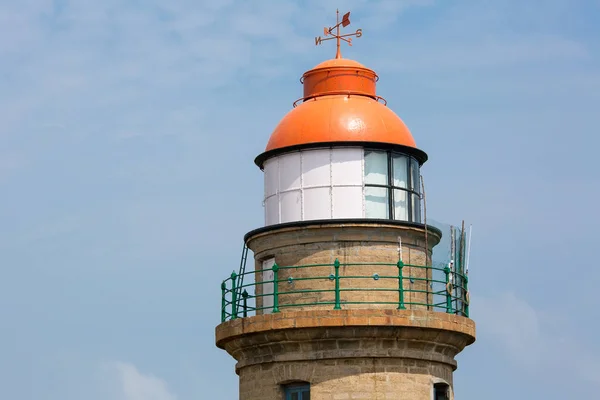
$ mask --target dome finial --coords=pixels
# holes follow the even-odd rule
[[[358,29],[353,33],[341,35],[340,32],[340,25],[343,27],[350,25],[350,11],[344,14],[341,21],[339,19],[339,10],[336,10],[336,25],[332,27],[327,28],[326,26],[324,29],[324,33],[325,39],[320,36],[315,38],[315,45],[320,45],[324,41],[334,39],[336,39],[337,44],[336,59],[341,58],[341,52],[340,48],[341,40],[346,41],[351,47],[352,43],[352,39],[351,36],[356,36],[357,38],[362,36],[362,29]],[[332,32],[335,30],[335,33]]]

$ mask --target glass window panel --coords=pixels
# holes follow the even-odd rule
[[[286,192],[280,194],[280,215],[281,217],[280,222],[283,223],[287,222],[300,221],[302,218],[302,196],[300,190],[296,190],[292,191]]]
[[[365,151],[365,183],[369,184],[373,184],[388,185],[388,180],[387,153],[381,152]]]
[[[362,186],[364,180],[362,163],[364,150],[359,148],[334,148],[331,153],[331,169],[332,183],[334,186],[339,185],[351,185]]]
[[[312,188],[304,190],[304,213],[303,218],[306,220],[331,219],[331,188],[326,187],[324,188]]]
[[[291,189],[300,188],[301,176],[301,152],[294,152],[283,155],[279,157],[279,191],[285,191]]]
[[[366,218],[389,219],[388,193],[388,188],[372,187],[365,187],[365,198]]]
[[[333,213],[332,218],[363,218],[363,187],[332,187],[332,201],[333,207],[332,209]]]
[[[400,190],[394,189],[394,219],[399,220],[408,221],[408,194],[405,190]]]
[[[265,161],[264,167],[265,189],[265,197],[267,197],[277,193],[278,189],[278,183],[279,181],[278,176],[279,172],[278,165],[278,159],[276,158]]]
[[[411,166],[412,184],[412,188],[415,192],[420,193],[420,173],[418,161],[414,160],[416,159],[411,159]]]
[[[330,159],[331,155],[330,150],[307,150],[302,152],[302,165],[303,181],[302,183],[303,187],[325,186],[329,186],[331,183],[330,179],[331,175],[330,170]]]
[[[275,224],[279,223],[279,200],[277,195],[275,195],[270,197],[265,200],[265,224],[268,225]]]
[[[303,385],[293,384],[293,385],[285,387],[285,400],[310,400],[310,389],[309,385]]]
[[[397,187],[408,188],[408,157],[399,155],[393,155],[393,185]]]
[[[412,221],[414,222],[421,223],[421,207],[420,196],[416,194],[411,194],[412,200]]]

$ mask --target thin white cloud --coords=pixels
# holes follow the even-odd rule
[[[500,348],[504,350],[514,364],[531,373],[540,376],[551,376],[556,373],[570,375],[570,379],[579,379],[589,382],[600,383],[600,362],[584,348],[580,346],[577,336],[568,331],[568,316],[542,313],[534,308],[529,303],[509,291],[492,296],[473,296],[472,316],[478,324],[478,335],[493,339]],[[561,319],[558,324],[557,318]]]
[[[542,340],[540,329],[540,322],[536,311],[526,302],[518,298],[512,293],[502,293],[495,298],[477,297],[474,303],[474,317],[481,327],[483,332],[496,338],[509,352],[511,356],[517,363],[527,366],[538,363],[542,352]]]
[[[132,364],[121,362],[116,362],[113,366],[117,372],[121,383],[121,393],[123,400],[177,400],[176,396],[170,392],[165,381],[152,375],[142,373]]]
[[[190,108],[190,95],[251,79],[270,79],[289,73],[297,55],[317,57],[320,53],[314,50],[313,37],[320,33],[321,24],[331,24],[336,6],[359,15],[363,28],[388,26],[406,8],[430,3],[422,0],[367,2],[360,0],[350,2],[336,1],[325,5],[317,1],[307,7],[291,2],[253,1],[213,1],[148,2],[139,7],[113,0],[98,2],[84,0],[58,5],[50,1],[31,1],[0,5],[0,50],[5,56],[0,70],[7,78],[0,96],[0,137],[21,135],[32,132],[32,125],[63,125],[83,135],[108,134],[114,137],[130,137],[168,131],[177,122],[157,113],[153,109],[161,109],[168,113]],[[198,123],[177,131],[179,135],[198,128]],[[368,22],[386,16],[376,24]],[[100,118],[101,122],[94,124],[89,121]]]

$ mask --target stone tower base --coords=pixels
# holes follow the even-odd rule
[[[452,373],[456,368],[455,355],[475,340],[475,326],[472,320],[451,314],[435,313],[419,310],[314,310],[308,311],[260,315],[222,323],[216,328],[217,346],[226,350],[237,360],[236,370],[240,380],[240,400],[283,400],[282,385],[293,382],[307,382],[311,384],[311,400],[375,399],[395,399],[432,400],[433,383],[444,382],[452,388]],[[454,396],[450,388],[450,400]]]

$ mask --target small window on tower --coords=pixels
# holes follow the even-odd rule
[[[284,400],[310,400],[310,383],[295,383],[294,384],[284,385],[284,393],[285,395]]]
[[[439,382],[434,384],[434,400],[449,400],[449,386],[448,384],[443,382]]]

